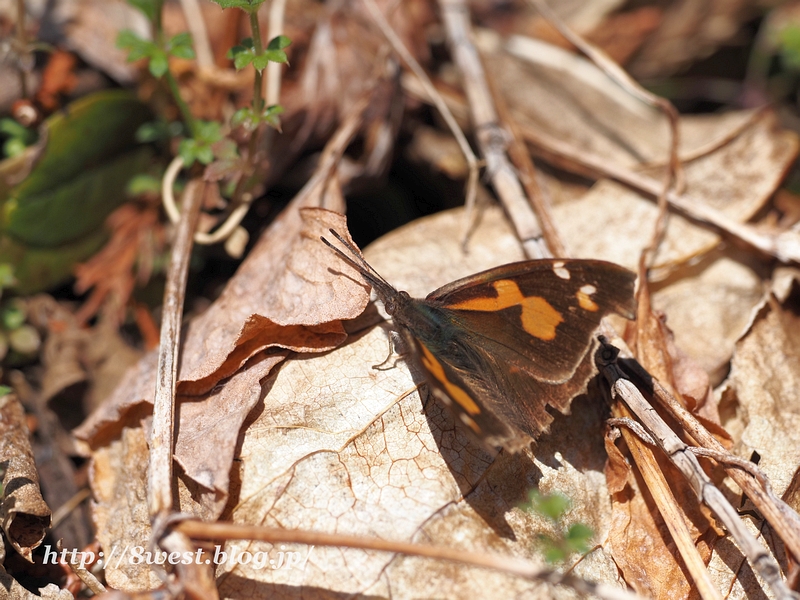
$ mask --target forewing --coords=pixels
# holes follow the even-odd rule
[[[626,269],[604,261],[576,260],[541,260],[516,263],[474,275],[447,285],[429,295],[426,301],[447,311],[452,322],[491,357],[500,356],[504,361],[541,382],[556,384],[565,383],[573,376],[592,345],[593,335],[603,317],[612,311],[632,317],[635,275]]]

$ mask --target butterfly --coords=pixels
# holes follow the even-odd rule
[[[411,298],[408,293],[396,290],[365,261],[357,248],[332,228],[329,233],[345,248],[346,252],[322,236],[321,240],[357,271],[376,293],[421,366],[432,395],[444,404],[475,438],[488,447],[500,447],[517,453],[546,430],[553,418],[547,407],[566,413],[573,398],[584,390],[588,380],[594,375],[593,349],[595,345],[594,333],[605,315],[614,312],[633,319],[635,274],[615,264],[599,260],[565,259],[528,260],[496,267],[447,284],[422,299]]]

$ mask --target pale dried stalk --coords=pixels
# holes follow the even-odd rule
[[[554,25],[567,40],[574,45],[608,76],[630,95],[662,111],[668,119],[670,130],[669,160],[661,190],[657,196],[659,211],[650,243],[642,251],[640,262],[642,269],[654,260],[656,252],[666,233],[668,220],[667,195],[675,177],[677,191],[682,192],[685,187],[684,173],[678,157],[679,137],[679,113],[669,101],[646,90],[632,78],[602,50],[594,46],[572,31],[549,6],[544,0],[529,0],[550,23]]]
[[[542,242],[542,233],[539,223],[530,206],[515,169],[507,157],[508,140],[510,133],[500,127],[498,116],[479,54],[471,38],[468,5],[461,0],[439,0],[439,5],[453,60],[461,72],[469,110],[476,138],[487,166],[487,174],[516,231],[526,255],[530,258],[544,258],[552,255]]]
[[[768,585],[776,598],[789,600],[795,597],[781,577],[779,565],[750,532],[736,511],[709,478],[690,449],[661,419],[632,382],[628,379],[615,362],[618,350],[612,346],[604,345],[596,355],[598,368],[610,385],[612,396],[621,398],[670,460],[684,475],[700,501],[706,504],[724,525],[754,570]]]
[[[793,262],[800,262],[800,231],[789,230],[777,233],[761,231],[746,223],[741,223],[701,201],[686,194],[680,194],[671,189],[666,196],[667,202],[686,216],[698,222],[709,225],[743,242],[749,246],[786,263]],[[570,144],[531,127],[520,126],[523,136],[532,144],[542,149],[552,158],[561,159],[569,162],[560,162],[560,166],[570,169],[569,163],[583,167],[582,173],[603,176],[620,182],[646,194],[658,197],[662,188],[659,182],[648,176],[617,165],[585,150],[576,148]]]
[[[456,548],[387,540],[375,538],[292,529],[284,529],[223,523],[207,523],[187,519],[177,524],[174,529],[194,539],[221,541],[234,539],[257,540],[272,543],[294,543],[315,546],[327,546],[379,551],[444,560],[461,564],[486,568],[531,580],[569,587],[582,594],[591,594],[607,600],[633,600],[641,598],[625,589],[590,582],[569,574],[559,573],[551,569],[539,567],[527,561],[512,557],[464,551]]]
[[[153,426],[150,446],[147,493],[149,514],[153,518],[173,509],[172,488],[172,476],[174,437],[175,395],[183,309],[193,238],[206,185],[202,180],[195,179],[189,182],[184,193],[183,210],[176,231],[168,270],[164,299],[153,413]]]
[[[105,587],[86,567],[81,565],[81,560],[78,560],[76,553],[68,552],[63,555],[66,557],[68,565],[73,572],[94,595],[100,595],[107,591]],[[59,552],[63,551],[62,540],[56,541],[56,547]]]
[[[744,471],[742,467],[735,464],[725,471],[742,490],[778,534],[788,550],[796,559],[800,559],[800,516],[782,500],[773,494],[768,483],[759,481],[760,477]],[[731,456],[709,431],[662,386],[657,380],[653,380],[653,397],[680,423],[683,428],[701,447],[726,456]],[[729,459],[717,459],[724,464],[735,462]]]
[[[722,596],[715,586],[695,544],[685,520],[684,513],[678,504],[656,459],[653,450],[646,445],[632,429],[622,428],[621,433],[647,488],[650,492],[653,499],[701,597],[705,600],[722,600]],[[622,403],[613,403],[611,412],[621,418],[617,420],[630,420],[634,425],[639,423],[630,419],[630,413]]]
[[[280,97],[282,63],[269,62],[266,69],[266,76],[264,80],[264,95],[267,106],[278,104]],[[286,0],[271,0],[270,4],[267,42],[282,34],[284,21]]]
[[[202,15],[198,0],[180,0],[182,11],[186,20],[188,28],[192,36],[192,41],[196,52],[198,68],[208,70],[215,68],[214,62],[207,31]]]
[[[417,78],[427,95],[429,100],[437,109],[456,140],[469,166],[469,172],[465,202],[468,209],[474,206],[477,192],[477,186],[479,170],[479,162],[462,131],[447,105],[422,67],[394,31],[379,8],[373,0],[363,0],[374,21],[394,50]]]

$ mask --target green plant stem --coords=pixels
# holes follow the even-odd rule
[[[182,115],[182,117],[192,137],[197,138],[197,124],[188,106],[181,96],[178,84],[174,76],[170,70],[166,70],[165,77],[168,85],[175,101]]]
[[[249,13],[255,55],[260,56],[264,54],[264,50],[260,31],[260,27],[257,15],[257,11]],[[256,71],[254,82],[253,107],[255,114],[260,115],[263,109],[262,82],[262,71],[257,69]]]
[[[245,192],[251,188],[255,180],[253,175],[257,170],[255,159],[261,127],[260,121],[250,134],[247,159],[253,174],[240,177],[233,194],[231,206],[237,206]],[[264,107],[264,99],[262,94],[263,82],[262,71],[256,69],[254,81],[253,100],[252,104],[254,115],[260,116]],[[255,56],[263,55],[264,51],[258,18],[257,11],[249,13],[250,23]]]
[[[191,112],[186,102],[182,99],[177,81],[168,67],[165,77],[169,88],[175,102],[182,116],[182,118],[191,136],[196,139],[198,133],[196,121]],[[162,1],[156,8],[151,24],[152,36],[158,46],[162,50],[166,50],[166,43],[164,39],[164,35],[161,16],[163,3]]]

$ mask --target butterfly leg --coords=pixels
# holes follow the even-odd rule
[[[386,366],[394,356],[401,357],[408,353],[408,348],[405,338],[393,329],[390,333],[388,340],[389,345],[388,354],[385,360],[378,364],[372,366],[373,369],[378,370],[388,370],[395,367],[396,359],[391,366]]]

